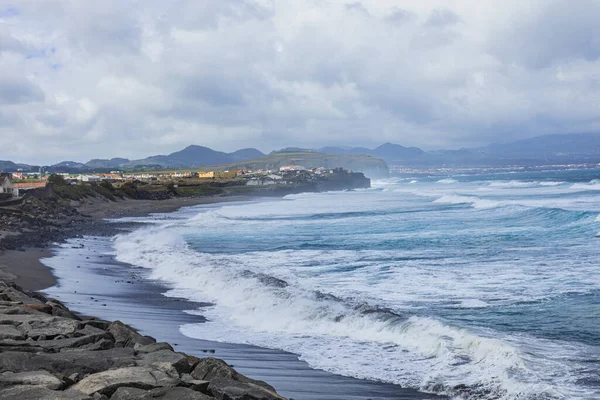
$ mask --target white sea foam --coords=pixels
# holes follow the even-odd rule
[[[442,179],[437,181],[437,183],[446,184],[452,184],[457,183],[457,180],[450,178],[445,178],[447,179]]]
[[[510,181],[496,181],[489,183],[489,187],[510,188],[534,187],[539,184],[538,182],[524,181],[512,180]]]
[[[600,179],[594,179],[587,183],[576,183],[571,186],[571,189],[581,191],[595,191],[600,190]]]
[[[414,240],[444,244],[449,232],[434,221],[447,216],[465,219],[453,228],[452,236],[518,235],[523,232],[529,237],[546,234],[540,218],[522,226],[479,223],[472,227],[472,209],[458,207],[450,213],[438,204],[468,204],[480,209],[478,216],[501,215],[529,207],[562,207],[588,210],[598,200],[589,194],[535,198],[535,191],[549,192],[544,188],[513,188],[528,195],[498,197],[503,188],[491,189],[491,199],[473,195],[482,183],[462,183],[450,186],[424,182],[411,190],[404,180],[385,186],[394,191],[311,194],[288,196],[285,200],[241,206],[231,205],[207,210],[186,221],[178,221],[119,236],[114,242],[119,260],[149,268],[152,278],[168,282],[175,295],[216,305],[199,311],[211,322],[182,326],[184,335],[214,340],[255,344],[294,352],[313,366],[345,375],[388,381],[423,390],[444,392],[459,384],[488,390],[474,399],[577,399],[596,398],[577,385],[580,354],[595,354],[596,348],[543,340],[523,334],[514,335],[473,327],[467,328],[420,311],[441,306],[465,308],[465,313],[487,308],[541,300],[578,292],[583,293],[599,289],[593,239],[577,247],[591,250],[579,255],[576,263],[566,263],[564,257],[554,261],[545,247],[512,242],[492,257],[482,254],[479,263],[470,258],[479,248],[457,246],[450,251],[435,245],[414,249]],[[341,223],[330,215],[355,214],[414,208],[440,210],[425,229],[412,229],[409,224],[424,217],[423,212],[409,217],[362,217],[358,232],[339,231]],[[368,244],[364,250],[295,248],[267,252],[264,247],[282,236],[297,245],[330,229],[346,242]],[[227,241],[230,236],[240,241],[260,240],[259,251],[209,253],[192,251],[184,237],[202,233],[194,242],[202,249],[204,238]],[[393,250],[372,250],[369,244],[389,241],[402,243]],[[384,231],[383,224],[407,225],[406,230]],[[374,306],[391,308],[400,316],[375,311]],[[577,224],[591,226],[592,216]],[[544,264],[538,263],[539,252],[545,252]],[[285,281],[288,286],[266,278],[270,276]],[[553,213],[526,213],[543,218]],[[311,218],[319,215],[329,215],[325,220]]]
[[[478,208],[482,209],[498,207],[502,203],[495,201],[491,200],[483,199],[473,196],[466,196],[460,195],[448,194],[441,197],[435,200],[434,199],[434,203],[457,204],[471,204],[474,208]]]
[[[538,183],[540,184],[538,185],[543,186],[559,186],[564,184],[566,182],[558,181],[543,181]]]
[[[529,356],[520,349],[527,346],[523,338],[494,338],[484,331],[472,331],[454,327],[430,317],[410,316],[406,319],[395,317],[383,317],[376,313],[362,313],[359,306],[315,295],[314,289],[321,286],[299,274],[284,275],[290,286],[267,285],[258,276],[243,273],[249,270],[257,273],[274,272],[276,265],[289,265],[281,256],[292,256],[293,252],[259,253],[239,255],[208,254],[191,251],[177,230],[153,228],[119,236],[115,241],[117,260],[149,268],[152,278],[169,282],[176,290],[176,295],[194,300],[216,303],[215,307],[203,310],[211,323],[184,326],[181,331],[188,336],[214,340],[247,343],[294,352],[315,367],[350,376],[382,380],[428,391],[452,393],[452,386],[465,385],[487,390],[489,397],[478,398],[526,399],[544,393],[550,398],[562,398],[562,389],[553,384],[548,374],[548,360]],[[571,376],[570,366],[553,360],[551,371]],[[321,252],[321,256],[333,259],[342,256],[345,260],[349,255]],[[297,259],[310,260],[309,254],[300,254]],[[327,286],[334,290],[336,286],[331,282]],[[482,301],[475,306],[486,304]]]

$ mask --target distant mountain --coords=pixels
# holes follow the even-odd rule
[[[323,147],[317,150],[318,151],[323,153],[332,154],[353,154],[358,155],[363,154],[367,155],[372,153],[372,150],[362,147],[333,147]]]
[[[241,149],[229,154],[229,155],[233,160],[234,158],[234,162],[239,161],[243,161],[264,156],[265,154],[256,149],[252,148],[247,148],[245,149]]]
[[[338,166],[363,172],[361,168],[365,167],[377,174],[382,170],[387,170],[387,165],[395,165],[419,167],[424,166],[486,166],[531,165],[582,163],[600,163],[600,134],[586,133],[584,134],[559,134],[547,135],[506,143],[498,143],[483,147],[452,150],[424,151],[415,147],[406,147],[398,144],[386,143],[376,148],[332,146],[315,149],[304,149],[296,147],[289,147],[273,152],[268,156],[253,148],[242,149],[231,153],[216,151],[204,146],[191,145],[182,150],[166,155],[157,155],[137,160],[130,160],[123,158],[101,159],[93,159],[84,164],[76,161],[64,161],[46,168],[50,172],[64,172],[77,173],[117,169],[156,169],[195,168],[211,166],[260,165],[275,165],[282,160],[286,162],[312,165],[328,167]],[[18,170],[37,171],[39,167],[7,161],[0,161],[0,171],[13,172]],[[350,156],[362,156],[354,159]],[[386,164],[384,168],[379,162]]]
[[[315,151],[329,154],[350,155],[369,155],[383,159],[389,164],[402,164],[421,157],[426,153],[422,150],[415,147],[405,147],[401,145],[389,143],[386,143],[372,150],[367,148],[361,147],[323,147]]]
[[[18,167],[14,162],[10,161],[4,161],[0,160],[0,172],[13,172],[17,171]]]
[[[394,163],[395,162],[404,162],[423,156],[426,152],[416,147],[406,147],[396,144],[386,143],[374,149],[370,154],[384,159],[388,162]]]
[[[60,167],[75,169],[87,169],[87,167],[85,164],[73,161],[63,161],[56,164],[52,165],[52,167],[57,168],[62,168]]]
[[[159,165],[170,168],[193,168],[214,165],[228,164],[262,156],[265,154],[255,149],[245,149],[239,150],[233,153],[227,153],[213,150],[203,146],[191,145],[182,150],[166,155],[153,156],[140,160],[134,160],[129,162],[124,166],[153,165]]]
[[[219,166],[219,170],[234,169],[246,169],[250,170],[265,169],[278,169],[284,165],[301,165],[307,168],[315,168],[319,167],[330,168],[336,168],[340,167],[354,171],[364,173],[367,177],[375,179],[380,178],[384,178],[389,176],[389,170],[388,166],[384,160],[367,155],[337,154],[327,154],[312,150],[302,150],[294,151],[286,148],[285,151],[274,152],[268,155],[258,158],[228,165]]]
[[[114,158],[110,159],[93,159],[89,161],[85,164],[88,168],[95,169],[112,168],[116,168],[122,165],[130,162],[130,160],[125,158]]]
[[[492,144],[479,150],[483,153],[491,156],[514,159],[515,158],[549,159],[576,157],[577,158],[583,158],[600,155],[600,134],[584,133],[586,134],[560,134],[546,135],[517,141],[505,144]]]

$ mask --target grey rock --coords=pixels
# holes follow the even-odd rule
[[[36,354],[19,352],[4,352],[0,357],[0,372],[9,371],[17,372],[41,370],[47,370],[67,376],[77,373],[81,375],[91,374],[111,369],[126,367],[135,365],[135,357],[132,349],[123,348],[100,351],[73,351],[47,354],[45,353]]]
[[[21,340],[25,339],[25,335],[14,326],[12,325],[0,325],[0,340],[7,339],[17,340]]]
[[[145,336],[140,335],[137,331],[119,321],[114,321],[109,327],[106,331],[110,333],[114,337],[115,343],[115,347],[134,347],[135,344],[146,345],[150,344],[155,343],[155,340]]]
[[[0,288],[0,300],[4,301],[21,302],[25,304],[44,304],[39,300],[31,297],[22,292],[15,289],[16,288],[5,286]]]
[[[176,353],[171,350],[161,350],[155,352],[144,354],[141,360],[137,361],[137,365],[144,366],[149,366],[155,363],[168,363],[176,369],[178,373],[186,373],[190,372],[190,366],[188,362],[187,355],[180,353]]]
[[[32,385],[41,386],[53,390],[58,390],[64,386],[64,382],[48,372],[43,370],[39,371],[35,371],[15,373],[7,372],[0,374],[0,387],[19,385]]]
[[[149,345],[145,345],[135,344],[134,349],[140,353],[150,353],[162,350],[167,350],[174,351],[173,347],[169,344],[165,342],[156,342],[158,343],[147,344]]]
[[[82,326],[86,326],[88,325],[105,331],[109,328],[112,323],[112,322],[101,320],[84,320],[81,322]]]
[[[22,314],[0,314],[0,325],[11,324],[9,325],[17,326],[24,323],[39,322],[48,322],[54,319],[52,316],[37,312]]]
[[[91,400],[89,396],[74,391],[70,392],[56,391],[50,390],[44,387],[40,386],[22,385],[24,386],[14,386],[8,389],[0,390],[0,398],[4,400]]]
[[[93,351],[106,350],[114,348],[114,342],[111,340],[105,339],[101,339],[100,341],[82,346],[76,348],[72,348],[61,350],[64,351]]]
[[[187,388],[179,387],[173,388],[159,388],[148,391],[132,388],[120,388],[115,392],[111,398],[111,400],[135,400],[139,399],[141,400],[152,399],[175,400],[208,400],[213,399],[206,395]]]
[[[16,348],[24,349],[25,348],[39,348],[35,351],[55,352],[64,349],[79,347],[97,342],[103,339],[111,339],[112,337],[108,334],[103,332],[102,334],[96,334],[78,337],[53,340],[42,340],[34,341],[12,340],[8,339],[4,340],[0,340],[0,352],[8,350],[16,351]]]
[[[273,387],[262,381],[254,380],[240,374],[222,360],[211,358],[202,358],[191,374],[194,379],[210,381],[207,393],[220,400],[281,400],[285,398],[278,395]]]
[[[75,333],[79,328],[79,321],[63,318],[56,317],[51,319],[42,320],[28,321],[21,324],[18,328],[22,333],[29,337],[36,338],[43,336],[47,338],[52,338],[59,335],[63,335],[65,336]]]
[[[113,370],[105,371],[90,375],[68,389],[69,391],[76,390],[89,395],[98,392],[110,396],[120,387],[130,387],[142,389],[151,389],[159,387],[177,386],[180,381],[169,376],[162,371],[156,369],[143,367],[129,367]]]
[[[139,399],[149,392],[147,390],[130,387],[119,387],[114,393],[111,397],[111,400],[130,400]]]

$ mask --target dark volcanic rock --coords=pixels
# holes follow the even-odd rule
[[[90,375],[71,387],[68,391],[78,391],[90,395],[96,392],[107,395],[112,395],[119,387],[132,387],[142,389],[150,389],[160,387],[173,387],[178,385],[180,381],[164,372],[154,368],[138,367],[128,367],[119,369],[105,371]]]
[[[50,390],[41,386],[22,385],[24,386],[14,386],[8,389],[0,390],[0,398],[4,400],[91,400],[91,397],[88,396],[81,393],[74,392],[66,393],[68,392]]]
[[[225,400],[283,400],[272,387],[263,382],[250,379],[238,373],[223,361],[212,358],[202,359],[173,351],[173,347],[166,343],[157,343],[153,338],[141,335],[134,329],[118,321],[112,322],[90,319],[81,320],[60,302],[47,299],[36,293],[28,293],[13,285],[8,285],[0,281],[0,379],[0,398],[25,400],[60,399],[75,400],[92,399],[96,400],[111,399],[175,399],[204,400],[213,398]]]
[[[191,374],[194,379],[211,381],[208,388],[208,393],[217,399],[230,400],[249,400],[253,399],[268,400],[281,400],[283,398],[277,394],[274,388],[263,381],[253,380],[245,376],[238,373],[226,363],[222,360],[211,358],[203,358],[198,364]]]
[[[149,337],[140,335],[137,331],[119,321],[115,321],[109,326],[107,330],[114,338],[116,347],[134,347],[135,344],[146,345],[152,344],[156,342],[155,340]]]
[[[186,388],[181,387],[169,388],[160,388],[147,391],[140,389],[126,387],[118,388],[111,398],[111,400],[137,400],[152,399],[175,400],[209,400],[213,398],[199,392]]]

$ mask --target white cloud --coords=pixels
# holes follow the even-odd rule
[[[0,136],[21,144],[4,150],[2,157],[18,161],[47,163],[69,158],[79,160],[112,156],[138,157],[175,151],[193,142],[226,151],[255,146],[266,152],[281,146],[361,145],[372,146],[388,141],[430,148],[470,146],[554,132],[598,131],[600,127],[600,22],[600,7],[596,1],[537,0],[496,2],[473,0],[326,0],[244,0],[174,0],[167,5],[162,0],[81,2],[63,0],[22,0],[5,13],[0,7]]]

